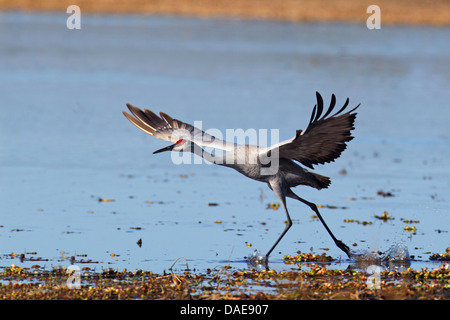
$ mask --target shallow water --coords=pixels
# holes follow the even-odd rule
[[[333,92],[341,105],[348,96],[352,105],[361,103],[354,133],[355,138],[337,162],[314,169],[318,173],[330,176],[333,182],[329,189],[320,191],[299,187],[295,191],[303,197],[320,205],[322,215],[336,235],[355,250],[367,252],[373,250],[386,251],[401,242],[408,248],[412,267],[433,267],[439,265],[427,259],[433,252],[443,253],[449,245],[450,138],[448,127],[450,116],[450,28],[383,26],[381,30],[370,30],[359,24],[297,24],[254,21],[128,16],[82,16],[82,30],[67,30],[65,14],[0,13],[0,95],[2,99],[0,118],[0,216],[1,268],[13,264],[26,267],[36,264],[46,267],[75,264],[92,268],[142,269],[160,272],[168,269],[178,257],[185,257],[191,269],[202,271],[227,263],[237,268],[247,268],[244,257],[251,256],[255,249],[268,250],[284,227],[285,214],[280,210],[266,209],[268,203],[278,201],[266,185],[246,179],[230,169],[208,165],[174,165],[169,154],[151,154],[167,143],[147,136],[129,123],[122,115],[126,103],[161,111],[188,122],[203,120],[203,128],[280,129],[280,139],[291,138],[296,129],[305,128],[315,101],[315,91],[320,91],[327,103]],[[342,269],[352,264],[333,243],[312,211],[298,202],[287,201],[294,224],[271,256],[270,267],[279,270],[294,268],[281,262],[284,255],[312,251],[342,258],[335,266]],[[379,190],[392,193],[390,198],[377,194]],[[385,210],[392,219],[378,219]],[[416,227],[416,231],[405,231],[406,226]],[[181,259],[176,265],[185,268]]]

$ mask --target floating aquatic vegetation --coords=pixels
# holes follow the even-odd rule
[[[164,202],[162,201],[154,201],[146,200],[145,203],[148,204],[152,204],[156,203],[160,204],[164,204]]]
[[[415,223],[420,223],[420,221],[418,220],[411,220],[400,218],[400,219],[402,222],[410,224]]]
[[[414,226],[406,226],[405,225],[404,230],[408,232],[413,232],[414,234],[417,230],[418,229]]]
[[[377,199],[374,197],[370,197],[364,196],[359,199],[366,200],[373,200]],[[351,201],[355,201],[358,199],[355,197],[348,197],[347,200]]]
[[[393,197],[394,195],[390,192],[386,192],[382,190],[378,190],[380,191],[377,191],[377,195],[384,197]]]
[[[253,268],[246,270],[235,270],[230,266],[208,269],[206,273],[192,274],[186,263],[187,270],[180,273],[156,274],[149,271],[139,270],[135,271],[107,269],[97,272],[89,268],[80,269],[79,279],[81,286],[77,289],[70,289],[67,284],[69,268],[55,267],[48,271],[35,264],[32,268],[22,268],[15,265],[0,270],[0,279],[9,284],[0,284],[0,299],[30,299],[34,300],[67,299],[106,299],[111,300],[160,299],[193,300],[216,299],[256,299],[260,300],[327,299],[448,299],[450,276],[449,264],[444,264],[432,270],[423,269],[419,271],[408,268],[402,272],[383,270],[379,273],[381,280],[377,289],[370,288],[367,283],[368,277],[367,273],[349,269],[343,270],[329,269],[323,264],[312,264],[309,270],[285,271],[279,272],[269,269],[257,270]],[[255,257],[262,257],[259,252],[255,252]]]
[[[217,206],[220,204],[213,202],[209,202],[208,201],[207,206]]]
[[[370,225],[373,223],[370,221],[363,221],[359,222],[361,221],[354,219],[344,219],[344,222],[347,223],[354,223],[361,224],[365,226],[366,225]]]
[[[394,218],[389,215],[387,211],[384,211],[381,216],[379,216],[375,215],[375,218],[380,220],[384,220],[382,221],[387,222],[389,220],[393,220]]]
[[[318,208],[322,208],[335,209],[348,209],[348,207],[343,206],[327,205],[322,205],[321,204],[317,205]]]
[[[283,257],[284,263],[288,264],[292,264],[300,262],[329,262],[337,260],[335,259],[330,256],[328,256],[324,253],[320,254],[306,253],[300,253],[300,252],[293,256],[289,255],[286,255]]]
[[[273,203],[268,203],[266,209],[278,210],[279,206],[280,208],[280,203],[276,203],[272,202]]]
[[[435,261],[450,261],[450,247],[446,248],[446,253],[441,254],[435,253],[430,256],[429,259]]]

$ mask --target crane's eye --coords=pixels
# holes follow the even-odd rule
[[[180,144],[184,142],[184,139],[181,139],[177,141],[176,144],[176,145]]]

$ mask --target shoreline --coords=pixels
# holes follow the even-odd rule
[[[129,14],[185,16],[205,18],[234,18],[254,20],[265,20],[293,22],[334,22],[365,23],[371,14],[367,12],[367,8],[375,2],[364,0],[351,0],[343,2],[338,2],[330,0],[308,0],[304,1],[292,0],[285,0],[281,3],[268,0],[255,0],[251,1],[239,0],[161,0],[132,0],[125,2],[110,0],[89,1],[85,0],[50,0],[38,2],[30,0],[0,0],[0,11],[9,11],[42,12],[57,12],[66,13],[67,7],[74,4],[79,6],[82,13],[103,14]],[[443,0],[419,0],[407,1],[401,0],[393,2],[388,0],[377,0],[375,4],[379,6],[381,13],[381,24],[392,25],[399,24],[445,26],[450,25],[450,2]]]

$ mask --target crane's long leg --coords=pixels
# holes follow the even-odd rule
[[[286,193],[284,189],[278,184],[269,184],[269,186],[274,192],[280,201],[283,206],[284,207],[287,219],[287,224],[286,222],[285,228],[275,243],[267,253],[266,255],[266,259],[267,261],[268,257],[292,225],[292,221],[286,206]]]
[[[325,222],[318,210],[317,206],[313,203],[301,198],[294,193],[291,189],[288,189],[286,195],[287,196],[294,199],[298,200],[307,205],[315,212],[327,231],[330,235],[335,243],[340,249],[346,253],[349,258],[351,257],[349,247],[335,237]]]

